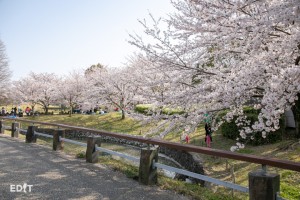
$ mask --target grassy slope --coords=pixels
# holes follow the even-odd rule
[[[139,135],[147,132],[152,126],[144,126],[130,118],[124,120],[120,120],[120,113],[110,113],[105,115],[74,115],[71,117],[58,115],[50,116],[29,117],[31,119],[39,121],[43,121],[95,128],[115,132]],[[253,170],[260,168],[259,165],[239,161],[231,160],[204,155],[198,155],[205,160],[204,165],[206,174],[212,177],[246,186],[248,185],[248,173]],[[230,190],[220,187],[211,185],[211,190],[182,182],[160,177],[160,187],[167,189],[174,188],[177,192],[190,195],[197,199],[232,199],[234,194],[234,199],[246,199],[248,197],[236,191],[233,195]],[[247,146],[241,153],[251,154],[290,160],[300,162],[300,146],[299,142],[289,140],[274,144],[259,146],[260,147]],[[268,168],[271,172],[275,172],[281,174],[281,195],[288,199],[300,199],[300,173],[287,170]],[[114,160],[103,157],[101,162],[109,165],[116,169],[124,171],[130,177],[134,177],[138,174],[131,172],[136,171],[136,167],[131,166],[127,164],[120,163]],[[212,148],[227,150],[236,142],[235,141],[224,138],[219,134],[213,134],[213,139]],[[195,145],[204,146],[204,128],[200,127],[191,135],[191,143]],[[77,154],[84,151],[85,149],[71,145],[67,145],[65,149],[68,153]],[[180,142],[180,133],[171,133],[164,139],[171,141]]]
[[[70,117],[67,115],[50,115],[44,116],[44,115],[33,117],[27,118],[38,121],[45,121],[55,123],[60,123],[70,125],[87,127],[88,128],[92,128],[109,131],[111,132],[126,133],[130,134],[139,135],[143,132],[149,130],[149,127],[141,125],[132,119],[128,118],[121,120],[121,113],[117,112],[112,112],[112,113],[101,115],[88,115],[74,114]]]

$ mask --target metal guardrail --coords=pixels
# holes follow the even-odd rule
[[[69,143],[75,144],[80,146],[87,147],[87,144],[85,143],[79,142],[72,140],[60,137],[60,141],[63,141]]]
[[[17,132],[18,131],[27,132],[27,130],[25,129],[23,129],[16,127]]]
[[[213,178],[199,174],[191,172],[186,170],[173,167],[159,163],[156,162],[152,164],[154,165],[152,166],[163,169],[180,174],[195,178],[205,181],[210,182],[214,184],[221,185],[225,187],[237,190],[243,192],[248,193],[249,191],[250,190],[246,187],[241,186],[236,184],[224,181],[221,181],[218,179]]]
[[[48,134],[41,133],[37,132],[34,132],[35,135],[37,135],[49,138],[53,138],[53,136]]]
[[[19,131],[20,134],[26,135],[27,131],[26,129],[23,129],[16,127],[16,130]]]
[[[122,153],[107,149],[100,147],[96,147],[96,150],[99,151],[106,152],[106,153],[118,156],[132,161],[135,162],[140,162],[140,159],[130,155]]]
[[[1,126],[6,130],[11,130],[11,127],[9,126]]]

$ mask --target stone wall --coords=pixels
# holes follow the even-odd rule
[[[159,152],[173,159],[177,162],[185,169],[192,172],[200,174],[204,174],[203,166],[202,161],[193,154],[190,153],[185,151],[173,149],[165,147],[160,146],[159,148]],[[204,181],[201,181],[201,180],[189,177],[190,180],[195,183],[200,183],[202,186],[204,183]],[[182,175],[176,175],[176,178],[180,179],[185,180],[186,176]]]

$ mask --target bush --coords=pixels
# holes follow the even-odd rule
[[[282,139],[282,134],[280,132],[276,131],[274,132],[272,132],[268,133],[266,138],[263,138],[261,132],[256,132],[254,135],[254,139],[249,142],[251,144],[256,146],[264,144],[274,143]]]
[[[259,112],[259,110],[254,109],[254,108],[249,106],[245,106],[244,108],[243,106],[243,112],[246,114],[256,114],[256,116]]]
[[[143,114],[151,114],[152,105],[150,104],[140,104],[135,106],[135,112],[137,112]],[[170,115],[179,114],[183,114],[184,112],[183,110],[170,108],[163,108],[162,110],[162,114]]]
[[[143,114],[147,114],[149,111],[151,107],[151,104],[138,104],[140,105],[136,105],[135,108],[135,112],[137,112]]]
[[[266,138],[263,138],[261,132],[258,132],[254,133],[254,139],[252,140],[248,138],[246,139],[241,139],[239,135],[239,129],[235,123],[236,118],[235,118],[230,122],[224,122],[219,128],[223,136],[227,138],[232,139],[240,138],[241,142],[244,142],[249,141],[247,142],[253,145],[260,145],[269,143],[273,143],[282,139],[282,136],[283,128],[281,128],[277,131],[268,133]],[[247,117],[247,119],[251,121],[251,124],[258,120],[258,111],[253,108],[249,107],[244,107],[244,112]],[[228,111],[220,111],[222,112],[218,113],[217,120],[218,121],[227,114]],[[280,121],[280,127],[284,127],[283,124],[284,120],[282,118]]]
[[[238,127],[236,125],[234,121],[230,122],[225,122],[221,125],[220,130],[223,136],[230,139],[236,139],[238,137],[239,133]]]
[[[182,114],[184,113],[184,111],[179,109],[175,109],[163,108],[162,113],[167,115]]]

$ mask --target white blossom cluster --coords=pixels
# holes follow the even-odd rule
[[[6,55],[6,51],[4,43],[0,40],[0,91],[1,95],[0,100],[1,102],[5,102],[8,99],[9,91],[10,93],[9,88],[10,82],[11,72],[8,65],[9,64],[8,59]]]
[[[59,85],[57,85],[59,78],[55,74],[51,73],[38,73],[30,72],[27,77],[22,78],[19,80],[13,82],[13,87],[11,97],[13,99],[15,104],[26,102],[28,106],[30,106],[33,113],[35,110],[35,106],[38,105],[42,106],[45,110],[49,108],[50,104],[53,104],[57,97],[57,93]],[[63,87],[66,88],[68,87]]]

